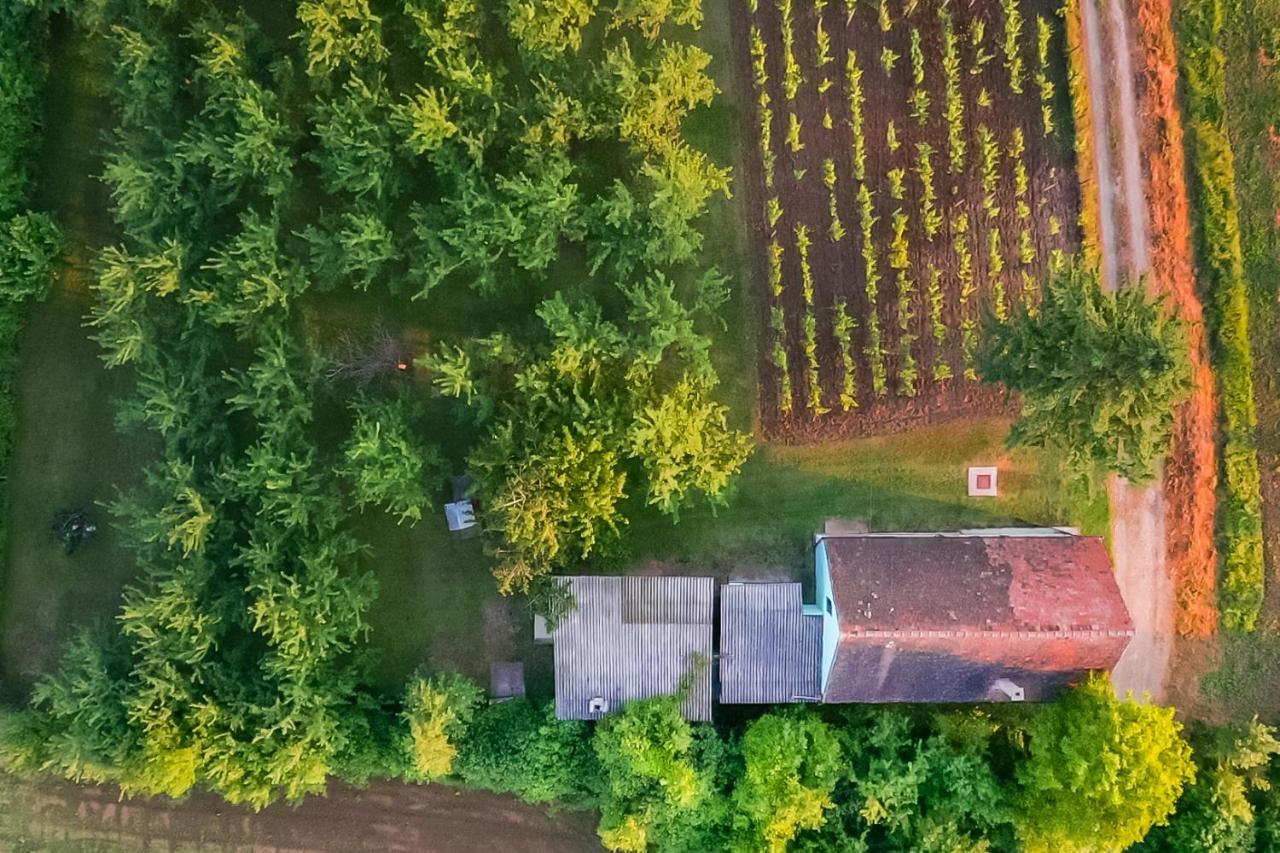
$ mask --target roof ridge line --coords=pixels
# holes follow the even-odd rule
[[[1069,639],[1081,638],[1132,637],[1135,633],[1134,629],[1046,629],[1024,630],[996,629],[989,630],[979,629],[875,629],[851,630],[842,628],[840,634],[842,638],[846,636],[857,637],[897,639],[902,638],[1023,638],[1052,637]]]

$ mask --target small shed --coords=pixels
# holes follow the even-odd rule
[[[514,698],[524,698],[526,694],[523,662],[493,662],[490,666],[490,699],[495,702],[499,702]]]
[[[597,719],[633,700],[673,694],[687,685],[683,708],[686,719],[708,722],[711,718],[714,580],[708,577],[611,577],[579,576],[564,578],[578,605],[562,617],[550,635],[553,644],[557,717],[561,719]]]

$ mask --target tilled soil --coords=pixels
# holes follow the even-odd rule
[[[257,813],[231,806],[211,795],[199,794],[179,803],[161,798],[119,801],[115,788],[45,782],[17,797],[15,807],[23,810],[21,841],[33,850],[66,849],[65,842],[74,841],[77,850],[286,851],[293,853],[344,853],[360,851],[387,853],[568,853],[602,850],[595,833],[596,817],[593,813],[568,812],[554,815],[509,797],[436,785],[421,786],[379,781],[362,790],[334,785],[326,797],[309,797],[300,806],[276,805]]]
[[[950,5],[961,64],[965,150],[963,170],[950,172],[941,24],[936,0],[907,4],[890,3],[893,22],[887,33],[879,26],[874,4],[859,3],[851,17],[842,3],[793,4],[794,51],[805,78],[793,102],[784,96],[783,22],[775,0],[759,0],[756,12],[737,16],[735,39],[741,91],[753,93],[744,115],[749,220],[756,240],[765,346],[761,348],[762,423],[769,438],[788,440],[873,434],[962,415],[1006,410],[998,394],[980,388],[970,373],[973,358],[962,342],[962,326],[977,323],[1002,288],[1006,308],[1034,302],[1052,256],[1078,246],[1078,191],[1067,139],[1071,113],[1060,97],[1053,112],[1057,131],[1046,136],[1037,82],[1036,18],[1052,23],[1049,73],[1059,96],[1066,96],[1063,36],[1051,0],[1023,0],[1020,50],[1024,67],[1023,92],[1013,93],[1004,58],[1002,10],[998,0]],[[879,282],[874,306],[868,296],[846,64],[851,49],[862,72],[867,185],[872,193]],[[750,45],[754,27],[764,39],[772,124],[768,145],[776,157],[773,188],[765,186],[758,93],[754,86]],[[839,398],[845,367],[833,324],[841,302],[854,322],[851,349],[855,363],[856,408],[845,412]],[[1000,149],[994,218],[983,210],[979,127],[988,130]],[[907,214],[909,298],[902,318],[897,272],[889,266],[894,213]],[[923,185],[916,168],[921,143],[932,149],[933,187],[943,224],[932,238],[927,238],[922,207]],[[913,116],[909,101],[912,90],[911,29],[920,31],[929,109],[923,123]],[[792,410],[783,405],[780,373],[771,358],[770,307],[782,307]],[[803,325],[808,312],[815,316],[821,398],[811,402]],[[955,244],[961,214],[967,214],[974,292],[964,299]],[[873,311],[881,331],[887,393],[877,396],[873,386],[870,318]],[[814,292],[812,308],[806,304],[795,232],[800,224],[808,229]],[[927,289],[932,268],[941,272],[943,339],[936,342]],[[1009,154],[1015,128],[1023,132],[1028,186],[1020,196]],[[768,285],[769,243],[782,245],[783,293],[776,301]],[[834,163],[836,211],[847,234],[831,239],[830,192],[824,180],[824,162]],[[818,17],[830,39],[831,63],[818,64]],[[786,137],[792,111],[800,123],[801,151],[792,152]],[[989,249],[990,232],[996,231],[1004,271],[993,273]],[[1034,248],[1034,259],[1022,265],[1019,242],[1025,228]],[[892,198],[888,174],[903,169],[903,198]],[[771,226],[767,203],[776,195],[783,213]],[[901,57],[887,74],[880,59],[887,49]],[[946,365],[952,378],[940,378],[937,365]],[[889,145],[889,123],[893,124],[897,146]],[[919,379],[911,382],[909,359]],[[1019,200],[1030,209],[1018,216]]]

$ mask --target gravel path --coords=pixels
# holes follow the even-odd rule
[[[1110,290],[1139,280],[1149,269],[1147,206],[1143,188],[1132,53],[1135,48],[1129,28],[1129,11],[1123,0],[1080,0],[1097,157],[1101,247],[1104,285]],[[1174,638],[1174,589],[1166,567],[1165,508],[1163,477],[1145,486],[1136,488],[1120,477],[1107,484],[1111,507],[1112,549],[1117,581],[1134,622],[1135,636],[1113,672],[1114,689],[1122,696],[1128,692],[1160,702],[1164,697]]]

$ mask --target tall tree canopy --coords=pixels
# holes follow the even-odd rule
[[[1174,720],[1174,709],[1117,700],[1107,676],[1096,675],[1033,718],[1028,733],[1028,755],[1017,770],[1019,816],[1015,825],[1022,843],[1030,850],[1070,850],[1123,849],[1141,840],[1152,827],[1167,822],[1184,787],[1195,776],[1190,747],[1181,736],[1181,725]]]
[[[728,427],[726,409],[709,396],[715,381],[707,353],[709,340],[695,331],[696,314],[677,299],[672,281],[656,276],[623,291],[628,307],[620,323],[606,320],[598,303],[556,296],[537,309],[546,334],[534,344],[519,345],[504,335],[473,343],[466,349],[449,348],[422,361],[444,394],[470,400],[488,434],[470,458],[491,517],[489,524],[501,539],[498,575],[503,591],[526,591],[533,580],[570,561],[585,558],[625,522],[619,505],[630,489],[643,491],[649,503],[672,515],[698,498],[721,503],[749,451],[749,437]]]
[[[977,362],[983,380],[1000,383],[1022,395],[1022,413],[1009,438],[1013,444],[1061,447],[1070,463],[1080,472],[1113,471],[1137,482],[1151,478],[1168,449],[1175,405],[1190,391],[1187,337],[1180,321],[1170,316],[1163,304],[1149,300],[1139,285],[1108,294],[1102,291],[1096,270],[1072,262],[1053,272],[1036,314],[1023,305],[1005,324],[988,317]]]

